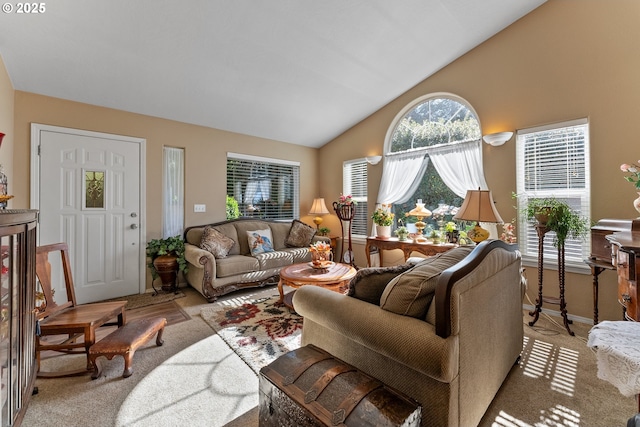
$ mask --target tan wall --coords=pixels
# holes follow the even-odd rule
[[[9,185],[8,190],[8,194],[14,194],[13,164],[14,118],[14,89],[5,67],[2,57],[0,55],[0,132],[7,134],[3,139],[0,151],[0,162],[4,172],[7,176]],[[9,208],[14,207],[14,203],[11,199],[8,203]]]
[[[210,223],[225,219],[226,172],[226,152],[232,152],[295,161],[301,163],[300,186],[302,220],[312,225],[312,218],[306,215],[317,192],[316,149],[289,144],[198,126],[53,98],[20,91],[15,92],[15,131],[14,174],[15,206],[25,208],[29,206],[30,124],[36,123],[137,137],[146,139],[147,173],[147,216],[146,220],[147,240],[161,236],[162,160],[162,146],[181,147],[185,149],[185,207],[185,226]],[[193,204],[206,204],[206,213],[193,213]]]
[[[323,196],[331,200],[341,190],[340,171],[342,160],[361,157],[371,152],[381,153],[386,133],[393,119],[403,107],[420,96],[436,92],[451,92],[466,99],[478,112],[484,134],[517,129],[585,117],[590,120],[591,155],[592,219],[637,217],[631,201],[637,196],[632,185],[623,180],[619,165],[640,159],[638,136],[640,123],[636,118],[640,96],[640,57],[638,53],[640,2],[633,0],[618,0],[607,2],[596,0],[551,0],[486,42],[424,81],[321,149],[319,158],[327,185],[322,188]],[[515,189],[515,139],[500,147],[484,146],[484,166],[486,178],[502,217],[506,220],[516,217],[511,194]],[[570,314],[591,318],[593,313],[591,275],[568,274],[566,295]],[[616,301],[616,285],[614,273],[606,272],[601,275],[600,298],[600,319],[620,319],[621,312]],[[557,272],[545,270],[545,294],[557,295]],[[372,166],[369,188],[372,202],[377,194],[381,166]],[[535,300],[537,277],[535,266],[527,269],[530,299]],[[557,305],[544,307],[557,310]]]

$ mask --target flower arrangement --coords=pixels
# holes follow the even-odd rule
[[[331,247],[329,243],[322,241],[318,241],[313,244],[310,245],[310,251],[313,252],[327,252],[331,250]]]
[[[445,231],[448,232],[452,232],[457,230],[457,226],[455,222],[450,221],[445,224]]]
[[[337,201],[338,206],[340,206],[357,205],[357,201],[353,199],[352,195],[343,195],[341,192],[338,202]]]
[[[512,223],[506,223],[502,225],[502,232],[500,238],[503,241],[510,244],[516,243],[515,228],[514,224]]]
[[[622,164],[620,167],[620,171],[630,173],[630,175],[624,177],[624,179],[634,184],[636,189],[640,189],[640,167],[636,164]],[[640,160],[637,161],[640,163]]]
[[[390,211],[384,204],[382,208],[378,208],[374,211],[371,218],[376,225],[383,226],[392,226],[395,215],[392,213]]]

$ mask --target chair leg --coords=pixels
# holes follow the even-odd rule
[[[135,351],[129,351],[123,355],[124,359],[124,365],[123,378],[126,378],[132,375],[133,372],[132,363],[133,358]]]

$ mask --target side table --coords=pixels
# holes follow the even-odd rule
[[[276,305],[284,305],[295,311],[292,302],[293,291],[285,295],[283,288],[286,285],[293,288],[298,288],[304,285],[312,285],[324,287],[336,292],[346,293],[348,289],[348,285],[352,278],[356,275],[357,271],[353,266],[347,264],[337,263],[328,268],[316,269],[305,263],[301,263],[288,266],[280,270],[280,279],[278,283],[279,299]]]

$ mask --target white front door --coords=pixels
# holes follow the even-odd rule
[[[66,241],[69,246],[77,303],[85,303],[139,293],[144,289],[144,252],[141,247],[141,163],[144,140],[133,138],[39,125],[32,125],[32,146],[38,138],[39,152],[39,171],[37,207],[40,211],[39,240],[40,245]]]

